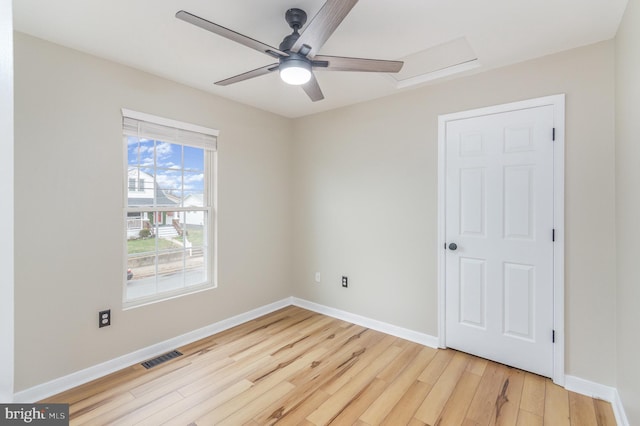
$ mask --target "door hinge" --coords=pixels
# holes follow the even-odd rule
[[[552,130],[552,141],[555,141],[556,139],[556,130],[554,127]]]
[[[552,343],[555,343],[555,330],[553,330],[552,333]]]
[[[552,229],[552,241],[555,242],[555,229]]]

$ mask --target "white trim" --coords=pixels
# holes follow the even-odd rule
[[[122,108],[121,110],[122,116],[152,123],[158,124],[183,130],[191,131],[213,136],[219,136],[219,130],[214,129],[194,124],[145,113]]]
[[[299,307],[329,316],[335,318],[372,329],[387,334],[426,346],[437,348],[438,344],[437,338],[433,336],[383,322],[323,305],[294,297],[292,297],[292,304]]]
[[[102,363],[19,392],[14,395],[14,402],[32,402],[40,400],[120,370],[166,352],[247,322],[288,306],[292,304],[291,298],[286,298],[281,300],[252,310],[181,335]]]
[[[438,239],[437,243],[438,261],[438,343],[439,347],[446,347],[445,322],[445,310],[446,306],[445,291],[444,252],[443,248],[445,241],[445,159],[446,123],[450,121],[550,105],[554,107],[554,126],[556,130],[554,146],[554,227],[555,231],[554,258],[554,326],[556,342],[554,346],[553,364],[553,382],[561,386],[565,384],[564,366],[565,346],[564,321],[564,180],[565,94],[550,96],[443,115],[438,116]]]
[[[630,423],[628,419],[621,399],[617,389],[614,389],[615,392],[613,401],[610,401],[613,409],[616,420],[618,426],[630,426]]]
[[[556,343],[554,347],[554,375],[553,380],[557,385],[565,386],[565,297],[564,268],[564,216],[565,190],[564,186],[565,166],[565,94],[541,98],[554,106],[554,125],[555,129],[554,156],[554,224],[555,233],[554,254],[554,326]]]
[[[438,116],[438,154],[437,193],[437,223],[438,223],[436,248],[437,256],[438,318],[438,348],[446,348],[446,327],[445,314],[446,310],[445,287],[445,268],[446,270],[444,243],[445,245],[445,220],[446,216],[445,201],[445,185],[446,179],[445,170],[446,158],[445,141],[446,121],[443,116]]]
[[[14,116],[13,22],[12,7],[12,0],[0,0],[0,148],[2,152],[0,159],[0,197],[3,201],[0,210],[0,254],[0,321],[0,387],[0,402],[12,402],[14,390],[14,367],[15,363],[14,346],[15,325],[14,320],[14,283],[15,279],[14,264]]]
[[[575,392],[589,397],[606,401],[612,404],[613,411],[618,425],[621,426],[629,426],[629,422],[628,420],[618,392],[616,388],[593,382],[573,376],[567,375],[565,378],[565,389],[569,391]]]

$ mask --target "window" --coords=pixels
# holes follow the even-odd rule
[[[125,307],[135,306],[215,287],[215,255],[214,251],[215,211],[215,157],[217,131],[197,126],[126,110],[123,110],[123,129],[126,158],[123,180],[126,190],[124,204],[126,250],[123,297]]]

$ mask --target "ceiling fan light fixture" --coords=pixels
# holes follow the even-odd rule
[[[311,64],[303,59],[291,58],[281,63],[279,69],[281,79],[286,83],[292,85],[302,85],[307,83],[311,78]]]

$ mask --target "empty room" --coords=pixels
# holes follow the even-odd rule
[[[0,0],[0,424],[239,425],[288,424],[325,425],[640,425],[640,322],[638,273],[640,226],[640,113],[640,0],[563,0],[551,2],[373,0],[177,1]]]

